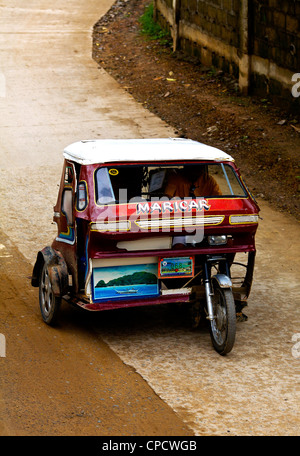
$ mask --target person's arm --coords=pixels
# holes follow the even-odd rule
[[[177,175],[173,173],[168,178],[168,180],[164,192],[167,197],[172,198],[177,195],[176,194],[176,193],[178,185],[178,179],[179,179]]]

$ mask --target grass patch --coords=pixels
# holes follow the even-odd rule
[[[150,3],[145,9],[144,14],[140,17],[139,21],[141,26],[141,33],[149,38],[149,39],[158,41],[162,45],[171,45],[171,37],[169,31],[162,29],[158,23],[154,21],[153,14],[153,3]]]

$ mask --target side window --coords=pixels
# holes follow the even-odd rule
[[[74,175],[72,166],[68,165],[67,165],[65,169],[65,173],[64,180],[65,185],[67,184],[71,184],[73,183]]]
[[[88,200],[87,193],[87,189],[86,182],[84,181],[80,181],[78,185],[77,194],[77,210],[79,211],[83,211],[87,206]]]
[[[74,193],[76,182],[75,169],[74,164],[67,162],[64,173],[64,187],[62,195],[61,206],[61,212],[65,215],[68,226],[73,225],[74,221],[73,216]]]
[[[73,193],[72,188],[65,188],[63,192],[62,199],[62,211],[66,217],[67,219],[67,224],[72,226],[73,222]]]

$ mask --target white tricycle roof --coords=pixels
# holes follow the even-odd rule
[[[232,157],[226,153],[216,148],[192,140],[179,138],[154,138],[152,139],[108,139],[84,140],[73,143],[65,148],[64,153],[65,158],[83,165],[111,163],[114,162],[136,162],[149,161],[192,160],[235,161]]]

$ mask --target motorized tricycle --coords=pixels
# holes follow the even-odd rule
[[[162,139],[111,139],[79,141],[65,148],[63,171],[53,219],[57,225],[58,231],[53,243],[38,252],[32,275],[32,285],[39,288],[39,303],[43,320],[51,326],[57,321],[61,300],[65,299],[87,310],[96,311],[173,303],[184,303],[194,309],[197,315],[203,314],[209,322],[212,343],[217,352],[224,355],[232,350],[235,340],[237,316],[247,301],[252,283],[255,255],[255,235],[258,224],[259,207],[244,183],[232,157],[217,149],[191,140],[166,138]]]

